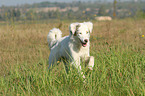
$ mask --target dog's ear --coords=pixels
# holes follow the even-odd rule
[[[69,30],[71,35],[74,34],[72,35],[76,35],[77,27],[79,24],[80,23],[74,23],[70,24]]]
[[[84,22],[85,26],[86,24],[91,34],[93,27],[93,23],[91,22]]]

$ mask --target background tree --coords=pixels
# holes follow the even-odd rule
[[[99,10],[98,14],[99,16],[103,16],[106,15],[105,11],[105,7],[102,5]]]
[[[116,17],[116,8],[117,0],[114,0],[113,5],[113,15],[115,19]]]

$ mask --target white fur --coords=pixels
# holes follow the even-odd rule
[[[89,55],[90,40],[89,42],[90,33],[91,33],[93,28],[93,24],[90,22],[85,22],[83,23],[74,23],[70,24],[70,35],[65,37],[61,38],[61,34],[62,34],[60,30],[56,28],[55,28],[51,30],[50,31],[47,37],[49,39],[47,39],[48,41],[50,50],[51,50],[49,58],[49,68],[53,65],[58,61],[62,60],[64,63],[66,67],[66,71],[68,71],[68,64],[71,64],[77,68],[79,73],[84,74],[81,72],[82,69],[81,68],[80,62],[81,64],[81,60],[86,62],[87,64],[88,62],[88,68],[92,70],[92,69],[94,65],[94,57]],[[83,75],[83,79],[84,78],[86,77]]]
[[[62,37],[62,33],[59,29],[55,28],[54,27],[51,31],[50,29],[49,35],[48,33],[47,40],[50,48],[50,50],[52,46],[55,45],[56,42]]]

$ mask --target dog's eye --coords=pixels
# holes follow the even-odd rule
[[[83,33],[78,33],[81,34]]]
[[[87,30],[86,34],[90,33],[88,32]]]

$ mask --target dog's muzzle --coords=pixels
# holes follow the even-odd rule
[[[82,43],[81,39],[80,41],[83,47],[86,47],[88,42],[88,39],[85,39]]]

